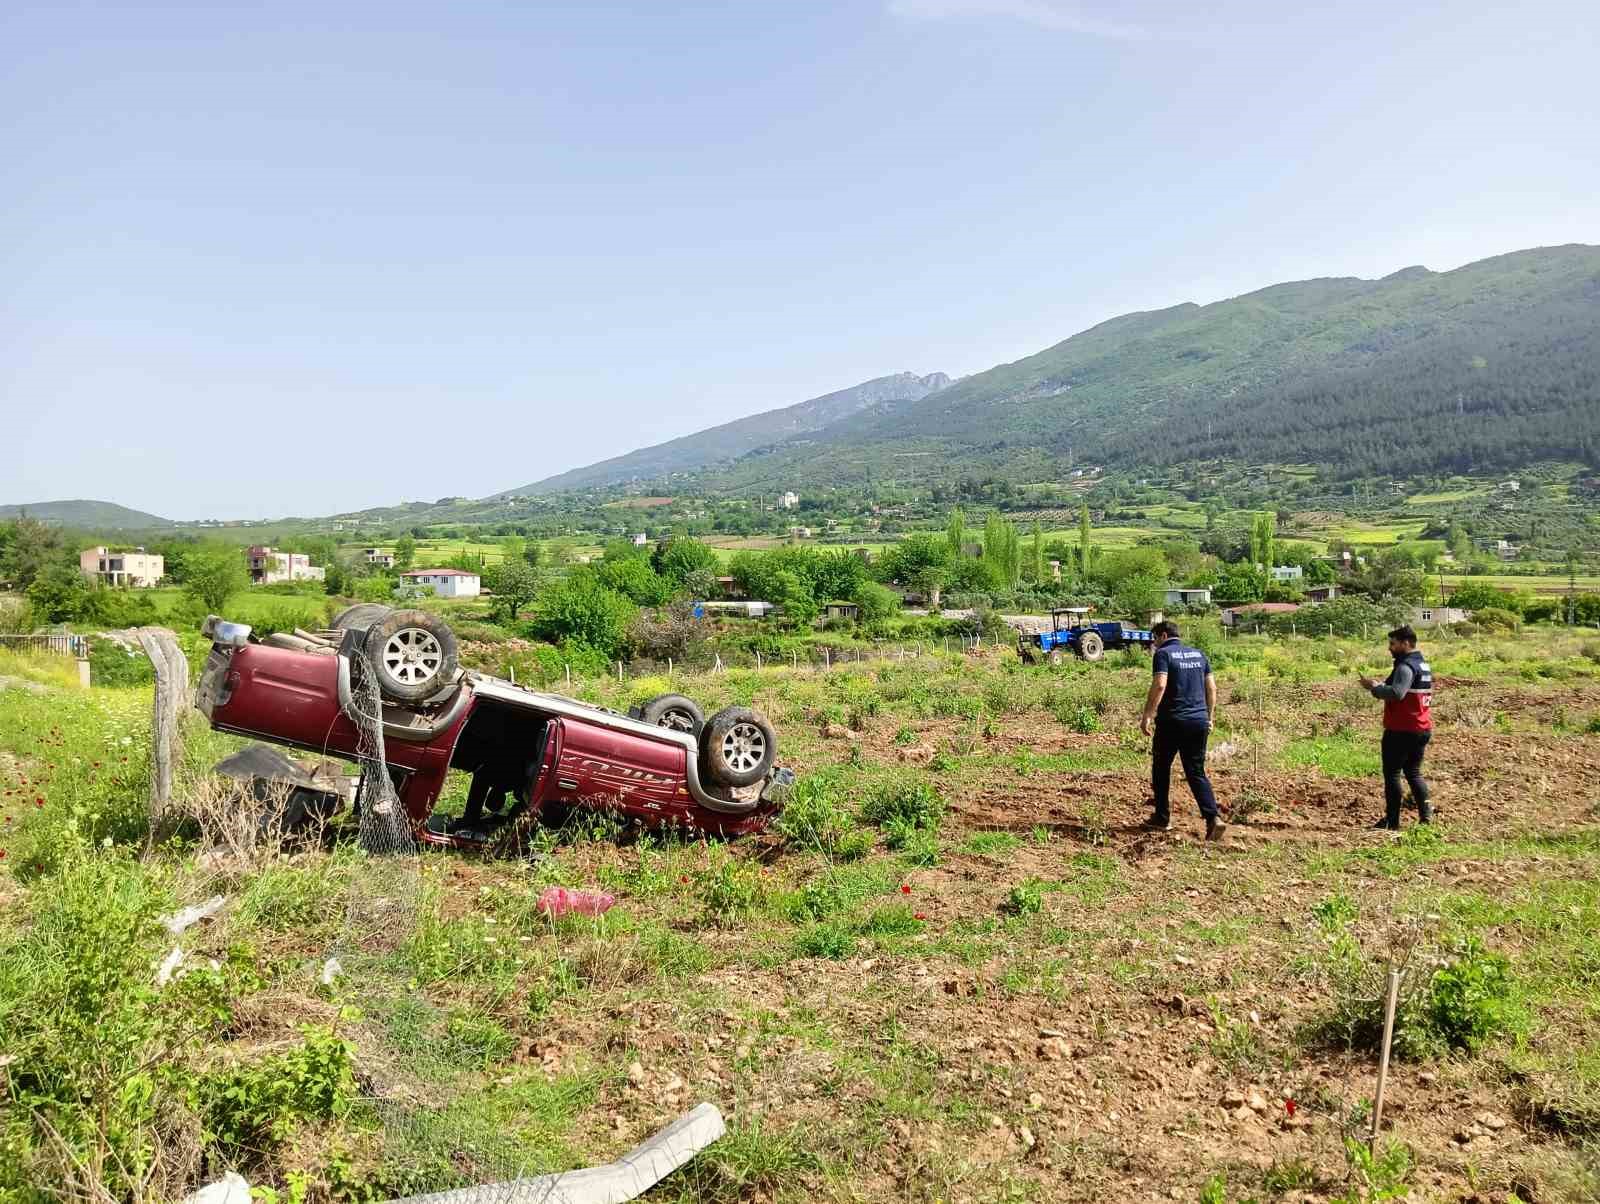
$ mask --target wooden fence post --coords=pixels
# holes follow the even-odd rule
[[[134,629],[134,635],[151,661],[156,679],[153,700],[151,746],[151,777],[149,801],[151,842],[156,838],[172,800],[174,767],[182,758],[182,716],[191,703],[187,660],[170,629],[156,627]]]

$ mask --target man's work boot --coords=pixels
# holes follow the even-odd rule
[[[1419,823],[1424,824],[1430,824],[1433,819],[1433,812],[1430,804],[1426,801],[1419,801],[1417,805]]]
[[[1206,819],[1205,841],[1210,842],[1218,842],[1223,839],[1228,825],[1219,817],[1213,816]]]
[[[1392,821],[1386,816],[1381,818],[1371,826],[1373,830],[1382,830],[1399,831],[1399,823],[1396,821]]]
[[[1157,811],[1143,825],[1146,830],[1157,831],[1170,831],[1172,824],[1169,813]]]

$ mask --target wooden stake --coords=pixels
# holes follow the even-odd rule
[[[1379,1133],[1391,1050],[1401,971],[1397,968],[1391,967],[1389,971],[1383,1040],[1381,1049],[1379,1073],[1373,1107],[1369,1149],[1374,1154]]]

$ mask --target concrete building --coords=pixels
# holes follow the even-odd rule
[[[1297,582],[1302,580],[1304,575],[1303,567],[1298,565],[1282,565],[1273,567],[1270,571],[1270,578],[1273,582],[1280,583]]]
[[[647,533],[640,532],[632,535],[632,545],[638,547],[645,547],[648,543]]]
[[[787,510],[791,510],[797,508],[800,502],[800,498],[797,493],[790,491],[782,494],[779,500],[780,507]]]
[[[858,620],[860,616],[860,608],[857,603],[846,601],[835,601],[825,604],[824,617],[828,619],[839,619]]]
[[[777,609],[773,603],[762,601],[704,601],[696,604],[697,617],[703,617],[708,614],[720,616],[748,618],[766,618]]]
[[[436,568],[409,571],[401,574],[401,581],[407,584],[431,590],[437,597],[450,598],[477,597],[481,591],[481,579],[479,574],[452,568]]]
[[[1410,623],[1413,628],[1419,629],[1434,628],[1442,625],[1460,623],[1468,620],[1468,613],[1463,609],[1444,606],[1418,606],[1412,608]]]
[[[1308,602],[1315,603],[1321,603],[1331,601],[1339,596],[1339,585],[1330,583],[1329,584],[1313,585],[1305,589],[1305,596]]]
[[[1168,587],[1164,592],[1165,606],[1177,606],[1210,605],[1212,601],[1212,590],[1208,587],[1189,588],[1177,587]]]
[[[249,572],[252,584],[261,585],[292,581],[309,580],[321,581],[325,579],[325,568],[311,566],[308,555],[277,550],[270,547],[257,545],[248,549]]]
[[[393,567],[395,563],[395,557],[393,553],[376,547],[364,549],[363,554],[366,564],[387,568]]]
[[[102,545],[83,550],[80,554],[80,571],[87,577],[109,586],[139,588],[153,588],[164,574],[164,556],[157,554],[148,554],[142,546],[130,552],[115,552]]]

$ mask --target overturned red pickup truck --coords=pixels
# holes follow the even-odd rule
[[[680,695],[663,695],[627,715],[458,667],[455,636],[441,619],[427,612],[362,603],[339,614],[329,630],[253,636],[250,627],[210,616],[201,630],[212,642],[195,701],[213,728],[360,764],[363,752],[353,682],[358,674],[375,683],[381,698],[384,759],[416,837],[429,844],[474,848],[515,840],[538,818],[573,808],[603,810],[652,828],[732,837],[761,829],[779,811],[794,774],[776,766],[777,742],[772,726],[758,712],[733,706],[705,719],[696,703]],[[461,816],[435,814],[451,769],[471,772],[473,781]]]

